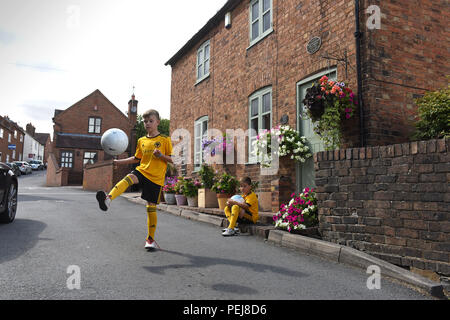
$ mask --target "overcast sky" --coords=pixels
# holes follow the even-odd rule
[[[30,122],[36,127],[36,132],[46,132],[53,135],[53,109],[66,109],[81,99],[98,89],[117,107],[125,113],[134,85],[139,114],[150,108],[158,109],[162,118],[170,118],[170,87],[171,67],[163,65],[225,4],[227,0],[170,0],[166,1],[144,0],[0,0],[0,115],[9,117],[23,128]]]

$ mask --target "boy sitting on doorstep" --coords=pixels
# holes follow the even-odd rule
[[[258,220],[258,199],[256,195],[252,190],[251,184],[252,184],[250,177],[244,177],[240,182],[240,188],[244,202],[241,202],[233,200],[232,199],[228,200],[227,205],[224,210],[226,216],[229,222],[229,226],[223,230],[222,236],[231,236],[237,234],[236,222],[241,221],[249,221],[255,224]]]

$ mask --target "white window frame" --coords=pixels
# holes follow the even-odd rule
[[[17,130],[14,130],[14,139],[17,139]]]
[[[97,152],[84,151],[86,152],[83,153],[83,165],[86,165],[89,161],[89,164],[91,164],[95,163],[94,159],[97,155]],[[87,156],[88,154],[88,158]]]
[[[8,133],[8,143],[11,143],[11,135],[12,134]]]
[[[23,136],[24,135],[20,134],[20,142],[23,142]]]
[[[3,128],[0,128],[0,138],[2,138],[3,140],[4,136],[4,132]]]
[[[88,133],[101,133],[102,118],[98,117],[89,117],[88,124]],[[93,120],[93,122],[91,125],[91,120]]]
[[[71,151],[62,150],[61,153],[60,167],[62,168],[64,167],[69,168],[73,168],[74,154],[74,153],[75,152]]]
[[[203,139],[207,138],[209,121],[209,117],[207,116],[203,116],[195,121],[194,126],[194,171],[198,171],[200,168],[204,160],[203,158],[202,141]],[[206,124],[206,130],[202,132],[204,125],[205,122]],[[200,135],[198,135],[197,127],[201,128],[200,129]],[[196,162],[197,156],[198,154],[200,162]],[[199,151],[196,150],[199,149]]]
[[[196,60],[196,79],[197,79],[196,83],[198,83],[209,77],[210,73],[210,59],[211,51],[210,40],[207,40],[201,45],[197,51]],[[202,74],[200,77],[199,74],[199,69],[202,70]],[[207,62],[208,63],[208,67],[207,71],[205,68]],[[208,53],[206,56],[206,49],[208,46]]]
[[[250,44],[249,48],[263,39],[268,35],[273,32],[273,0],[266,0],[270,2],[269,9],[265,10],[265,12],[263,8],[264,0],[251,0],[249,7],[249,34]],[[270,14],[270,26],[267,30],[263,31],[264,25],[264,19],[263,19],[266,14]],[[258,15],[255,19],[253,16],[253,5],[258,2]],[[253,25],[257,23],[258,27],[258,35],[253,39]]]
[[[273,103],[273,99],[272,88],[271,86],[259,90],[252,94],[249,98],[248,121],[248,134],[249,132],[248,141],[248,163],[257,163],[258,159],[255,152],[252,149],[252,145],[253,141],[256,141],[256,136],[252,136],[252,128],[251,126],[252,120],[257,119],[258,121],[258,132],[255,134],[261,134],[262,130],[266,129],[270,130],[272,126],[273,116],[272,117]],[[270,94],[270,111],[263,111],[263,98],[266,94]],[[270,114],[270,123],[269,128],[263,128],[263,116]],[[254,101],[257,100],[258,106],[258,114],[253,116],[252,115],[252,101]]]

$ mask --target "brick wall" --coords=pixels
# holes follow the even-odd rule
[[[125,165],[117,166],[114,170],[113,165],[113,161],[109,160],[93,164],[86,165],[84,169],[83,180],[83,189],[95,191],[99,190],[103,190],[109,192],[115,184],[125,177],[129,173],[132,171],[131,166]]]
[[[364,33],[362,39],[362,57],[365,110],[366,118],[365,125],[368,145],[383,145],[407,142],[413,130],[413,122],[416,116],[416,108],[414,99],[423,95],[426,91],[440,88],[447,83],[445,76],[450,75],[450,50],[450,30],[447,25],[450,18],[449,4],[445,1],[415,0],[396,1],[392,0],[361,0],[361,7],[363,11],[371,5],[378,5],[381,12],[381,29],[369,30],[366,26],[366,22],[369,15],[362,13],[361,20],[361,28]]]
[[[318,153],[314,154],[319,212],[320,229],[324,239],[359,249],[398,265],[407,266],[434,271],[449,275],[450,271],[450,140],[441,139],[375,147],[345,149]]]

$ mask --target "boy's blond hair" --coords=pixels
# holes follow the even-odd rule
[[[153,115],[154,116],[155,116],[157,120],[160,120],[159,112],[158,111],[153,109],[150,109],[146,111],[143,114],[143,118],[147,118]]]

